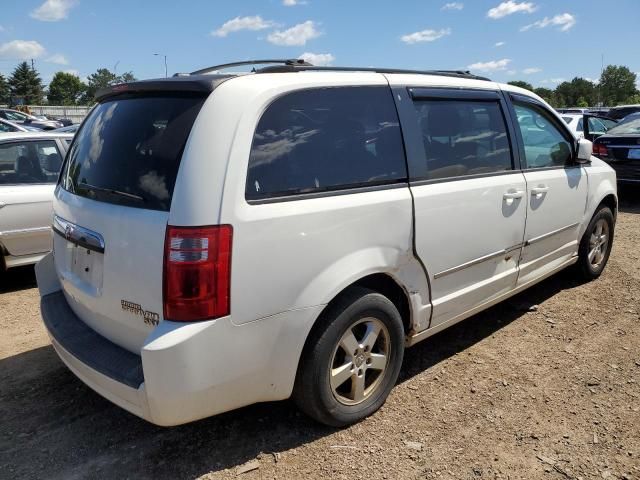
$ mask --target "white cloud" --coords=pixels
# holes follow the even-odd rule
[[[517,13],[533,13],[537,8],[535,4],[531,2],[518,2],[513,0],[509,0],[501,3],[496,7],[490,9],[487,13],[487,17],[494,19],[498,19]]]
[[[327,66],[332,64],[335,60],[334,54],[328,53],[318,53],[306,52],[302,54],[297,58],[303,59],[308,62],[315,66]]]
[[[528,75],[538,73],[542,71],[542,69],[537,67],[528,67],[530,68],[525,68],[522,72],[523,74]]]
[[[565,81],[565,79],[561,77],[557,77],[559,78],[555,78],[545,79],[543,80],[539,83],[546,84],[556,84],[556,85]]]
[[[525,26],[520,29],[522,31],[526,31],[532,28],[545,28],[549,26],[553,26],[557,27],[561,31],[567,31],[571,29],[576,23],[575,16],[569,13],[563,13],[550,18],[546,17],[543,19],[533,23]]]
[[[317,30],[315,22],[310,20],[296,25],[286,30],[277,30],[268,35],[267,39],[270,43],[281,46],[301,46],[305,45],[307,41],[320,36],[321,32]]]
[[[65,69],[67,70],[63,70],[63,72],[69,74],[79,77],[79,71],[75,69]]]
[[[413,44],[423,42],[431,42],[439,39],[443,37],[451,34],[451,29],[449,28],[437,30],[428,29],[401,36],[402,41],[408,44]]]
[[[468,69],[473,71],[474,70],[485,72],[505,70],[511,61],[511,59],[500,59],[502,60],[497,60],[485,62],[478,62],[467,66]]]
[[[451,10],[455,10],[459,11],[463,9],[464,8],[464,4],[459,2],[452,2],[450,3],[446,3],[441,9],[442,11]]]
[[[41,21],[54,22],[62,20],[68,17],[69,10],[77,4],[77,0],[46,0],[44,3],[30,13],[31,17]]]
[[[50,56],[45,60],[48,62],[61,65],[68,65],[69,63],[65,56],[61,54],[58,53]]]
[[[512,76],[517,74],[517,70],[509,70],[507,71],[507,75],[508,75]]]
[[[282,5],[286,6],[290,6],[303,5],[307,3],[306,1],[302,0],[283,0],[282,3]]]
[[[225,37],[230,33],[244,30],[257,31],[273,27],[275,23],[268,20],[264,20],[261,16],[257,15],[255,16],[236,17],[226,22],[219,28],[211,32],[211,36]]]
[[[503,41],[502,41],[495,43],[494,47],[501,47],[505,45],[507,43]]]
[[[36,41],[30,40],[14,40],[0,45],[0,58],[12,60],[25,60],[33,58],[38,58],[45,54],[46,50],[41,44]]]

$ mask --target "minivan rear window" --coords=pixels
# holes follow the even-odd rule
[[[165,211],[169,210],[177,174],[183,150],[194,121],[206,97],[201,96],[167,95],[125,96],[115,97],[96,106],[77,133],[69,154],[61,182],[63,188],[77,195],[101,201],[139,208]]]

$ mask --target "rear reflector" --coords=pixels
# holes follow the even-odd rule
[[[601,144],[597,143],[593,143],[593,155],[600,157],[607,157],[608,155],[608,151],[606,145]]]
[[[166,233],[164,267],[164,319],[175,321],[194,321],[217,318],[228,315],[230,311],[230,285],[232,240],[233,230],[231,225],[223,225],[199,227],[177,227],[168,225]]]

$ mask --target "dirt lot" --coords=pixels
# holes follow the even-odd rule
[[[110,404],[82,384],[58,360],[41,325],[33,270],[28,268],[8,274],[0,289],[0,478],[231,478],[254,479],[325,478],[550,479],[609,478],[640,479],[640,195],[627,193],[619,218],[613,255],[601,280],[587,284],[576,283],[568,273],[561,273],[526,292],[430,339],[407,352],[401,378],[381,412],[349,429],[336,430],[318,426],[297,412],[289,402],[258,405],[185,426],[168,429],[155,427]]]

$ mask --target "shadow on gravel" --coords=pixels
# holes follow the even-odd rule
[[[0,272],[0,294],[14,292],[26,289],[37,287],[36,281],[34,267],[30,265],[28,266],[12,268],[4,272]]]
[[[623,186],[619,186],[618,194],[619,198],[619,209],[621,212],[635,214],[640,214],[640,185],[634,186],[625,185]]]
[[[115,406],[89,389],[62,365],[50,345],[0,360],[0,459],[0,478],[42,477],[59,478],[76,477],[191,478],[213,471],[235,467],[255,458],[262,453],[268,455],[297,447],[336,431],[315,423],[300,414],[289,401],[256,405],[184,426],[169,428],[155,427]],[[509,300],[473,317],[427,340],[407,351],[399,383],[406,381],[453,355],[466,349],[524,315],[531,305],[539,304],[562,290],[578,286],[569,274],[561,273]]]

